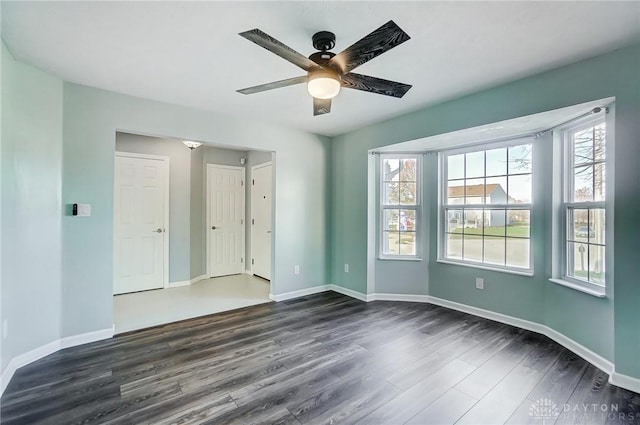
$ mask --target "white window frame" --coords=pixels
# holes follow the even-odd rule
[[[423,163],[421,154],[380,154],[378,162],[378,203],[379,207],[378,226],[378,258],[382,260],[422,260],[422,240],[424,221],[422,218],[422,193],[423,189],[422,174],[422,165]],[[384,182],[383,164],[385,159],[416,159],[416,201],[415,205],[403,205],[384,204]],[[384,211],[396,209],[415,210],[415,255],[410,255],[392,254],[384,252],[384,237],[385,233],[384,224]]]
[[[534,275],[533,228],[535,181],[534,159],[535,155],[535,139],[531,137],[515,137],[511,139],[497,142],[491,142],[446,150],[439,152],[439,165],[440,171],[439,176],[438,217],[438,262],[487,270],[530,276]],[[508,203],[500,204],[461,204],[459,207],[447,204],[448,194],[448,156],[468,153],[485,151],[500,148],[522,146],[520,145],[532,144],[532,155],[531,171],[532,185],[531,202],[526,204],[512,204]],[[448,225],[447,209],[487,209],[485,208],[510,210],[519,209],[529,211],[530,226],[529,237],[529,268],[524,268],[512,266],[504,266],[488,263],[446,257],[446,237]],[[484,178],[486,178],[486,168],[485,173]],[[505,244],[507,238],[505,234]]]
[[[608,224],[611,219],[609,201],[611,194],[608,182],[608,175],[611,171],[609,164],[609,124],[604,116],[599,116],[581,120],[571,126],[565,127],[560,130],[562,147],[561,162],[561,171],[562,179],[560,192],[562,197],[561,204],[559,241],[554,242],[561,246],[559,250],[562,254],[560,266],[561,273],[559,283],[573,285],[578,289],[582,288],[596,296],[603,296],[607,285],[605,273],[605,282],[601,284],[578,278],[569,274],[570,259],[568,249],[570,238],[569,232],[571,228],[570,219],[570,209],[605,209],[605,242],[603,246],[605,251],[605,271],[609,269],[607,260],[610,247],[610,228]],[[572,135],[582,130],[604,123],[606,127],[605,140],[605,201],[568,201],[574,192],[573,169],[574,150]],[[557,279],[551,280],[558,283]]]

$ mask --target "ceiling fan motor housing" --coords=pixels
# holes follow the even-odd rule
[[[336,38],[334,33],[327,31],[321,31],[314,34],[312,38],[312,43],[314,47],[318,50],[323,51],[327,51],[333,49],[335,46],[335,42]]]

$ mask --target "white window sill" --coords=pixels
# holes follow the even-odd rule
[[[534,275],[533,270],[520,270],[501,268],[493,267],[486,265],[469,263],[467,262],[459,262],[450,260],[442,259],[438,259],[437,262],[440,263],[458,266],[467,267],[497,272],[512,274],[530,277]]]
[[[573,289],[599,298],[606,298],[605,288],[595,285],[580,284],[565,280],[557,278],[552,278],[548,279],[553,283]]]
[[[379,255],[378,260],[387,261],[391,260],[392,261],[422,261],[422,257],[412,257],[392,256],[380,256]]]

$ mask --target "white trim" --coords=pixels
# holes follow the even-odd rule
[[[169,226],[170,222],[170,156],[133,153],[120,151],[115,151],[114,162],[116,157],[124,157],[156,160],[164,162],[165,166],[164,199],[163,249],[164,253],[163,258],[164,263],[163,268],[163,288],[169,288],[169,268],[170,230]],[[113,238],[115,239],[115,223],[117,215],[114,210],[114,227]],[[113,248],[114,258],[115,258],[117,245],[115,242]],[[115,183],[116,175],[113,176],[114,196],[115,198]],[[112,286],[112,293],[115,283],[115,277]],[[115,293],[112,295],[121,295]]]
[[[207,163],[206,165],[205,180],[205,210],[206,234],[205,259],[206,277],[213,277],[210,262],[210,244],[211,234],[210,211],[211,207],[210,184],[210,170],[215,168],[238,171],[242,171],[242,182],[243,180],[241,197],[242,211],[242,220],[244,221],[244,225],[242,228],[242,238],[241,236],[242,246],[240,249],[243,258],[245,256],[246,246],[246,199],[246,168],[243,166],[235,166],[223,165],[212,163]]]
[[[500,266],[493,266],[489,263],[478,263],[470,261],[456,260],[446,259],[437,259],[436,262],[439,263],[472,268],[496,272],[512,274],[529,277],[535,276],[532,269],[520,269],[523,271],[520,271],[516,268],[504,268]]]
[[[20,368],[28,364],[38,360],[59,350],[60,348],[60,340],[56,340],[49,343],[12,358],[7,365],[0,379],[0,394],[3,394],[15,372]]]
[[[29,351],[12,358],[7,365],[0,378],[0,395],[3,394],[13,376],[18,369],[62,349],[110,338],[114,335],[114,327],[58,339]]]
[[[431,298],[427,295],[398,294],[390,293],[375,293],[367,297],[369,301],[395,301],[410,302],[429,303]]]
[[[179,281],[171,282],[168,284],[168,288],[172,288],[186,286],[192,285],[190,280],[185,280],[183,281]]]
[[[321,285],[317,286],[300,290],[288,292],[280,294],[269,294],[269,298],[273,301],[278,302],[300,297],[319,293],[329,291],[331,285]]]
[[[628,376],[614,371],[610,376],[609,381],[610,384],[638,393],[640,393],[640,379]]]
[[[328,290],[330,290],[362,301],[367,302],[372,301],[371,295],[367,295],[357,291],[339,286],[332,284],[328,286]]]
[[[613,363],[561,333],[545,325],[503,314],[471,306],[435,297],[430,296],[430,303],[496,321],[538,333],[542,334],[552,339],[561,345],[569,349],[595,366],[609,374],[614,370]]]
[[[209,278],[206,274],[202,274],[204,275],[201,275],[191,279],[190,282],[190,284],[194,284],[202,280],[204,280]]]
[[[253,276],[253,272],[250,270],[245,270],[244,272],[245,274]]]
[[[605,288],[594,284],[580,284],[576,283],[566,280],[554,278],[550,278],[549,281],[558,285],[564,286],[599,298],[606,298]]]
[[[63,349],[76,346],[98,341],[111,338],[115,335],[115,324],[110,328],[104,329],[71,336],[60,339],[60,349]]]

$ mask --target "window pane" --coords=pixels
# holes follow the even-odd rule
[[[586,201],[593,201],[593,176],[594,169],[593,165],[577,167],[574,170],[574,184],[573,201],[581,202]]]
[[[458,234],[446,234],[446,246],[447,258],[456,259],[462,259],[462,235]]]
[[[481,262],[482,260],[483,237],[481,235],[469,234],[464,233],[463,238],[463,259],[472,261]]]
[[[399,232],[393,232],[383,231],[383,242],[382,240],[383,247],[383,253],[386,254],[399,255]]]
[[[483,210],[481,209],[469,209],[464,211],[464,233],[467,234],[482,235],[484,223]]]
[[[383,203],[387,205],[395,205],[399,204],[400,196],[399,190],[400,184],[398,182],[392,182],[388,183],[384,183]]]
[[[575,165],[588,163],[592,163],[594,160],[593,128],[594,127],[574,133],[573,138],[574,143],[573,146],[573,156]]]
[[[447,200],[448,204],[458,205],[464,203],[464,180],[448,180],[448,196]]]
[[[399,196],[400,204],[405,205],[416,205],[417,200],[416,195],[416,183],[403,182],[399,184]]]
[[[508,203],[531,203],[532,196],[531,195],[532,190],[531,185],[531,176],[529,173],[528,175],[510,176],[508,178]]]
[[[605,160],[606,154],[606,129],[605,122],[595,127],[594,136],[594,157],[595,161],[601,161]]]
[[[529,269],[529,256],[530,240],[521,238],[506,238],[506,265],[509,266]]]
[[[588,245],[589,253],[589,281],[599,284],[605,284],[605,248],[601,246],[595,245]]]
[[[400,232],[400,236],[399,251],[400,255],[416,255],[415,242],[416,236],[415,232]]]
[[[453,155],[447,157],[447,179],[464,179],[464,154],[459,155]]]
[[[485,193],[485,189],[484,178],[478,179],[469,179],[465,180],[465,204],[480,204],[484,203]]]
[[[589,223],[589,210],[585,209],[569,209],[569,221],[568,238],[571,240],[581,242],[588,242],[589,235],[594,233]]]
[[[588,281],[588,274],[587,270],[588,264],[588,243],[568,242],[567,249],[567,271],[570,276]]]
[[[499,148],[501,149],[486,150],[486,176],[501,176],[507,174],[507,148]]]
[[[400,163],[400,159],[383,159],[383,181],[399,181]]]
[[[508,168],[509,174],[531,173],[532,167],[532,144],[522,145],[508,148]]]
[[[605,181],[606,177],[605,168],[605,163],[596,163],[593,168],[594,172],[594,201],[605,201]]]
[[[505,209],[484,209],[484,219],[485,225],[484,234],[491,236],[505,236]]]
[[[401,166],[399,176],[400,181],[404,181],[405,182],[409,181],[416,182],[416,159],[401,159]]]
[[[507,210],[507,236],[516,237],[523,237],[530,238],[530,210]]]
[[[447,210],[447,221],[448,223],[447,228],[447,232],[455,232],[462,233],[462,229],[464,221],[463,220],[463,214],[462,210]]]
[[[479,177],[484,176],[484,150],[479,152],[466,153],[466,178]]]
[[[501,265],[504,266],[505,264],[505,238],[501,237],[495,237],[485,236],[484,241],[484,262],[491,264]]]
[[[416,211],[414,210],[400,210],[399,215],[399,231],[416,231],[416,219],[415,215]]]
[[[384,221],[383,225],[385,230],[398,231],[399,229],[399,210],[393,209],[384,209]]]
[[[489,204],[507,204],[507,196],[506,192],[507,188],[507,176],[503,177],[491,177],[486,179],[486,202]]]
[[[589,227],[588,232],[589,242],[604,245],[605,243],[605,209],[601,208],[595,208],[589,210]]]

